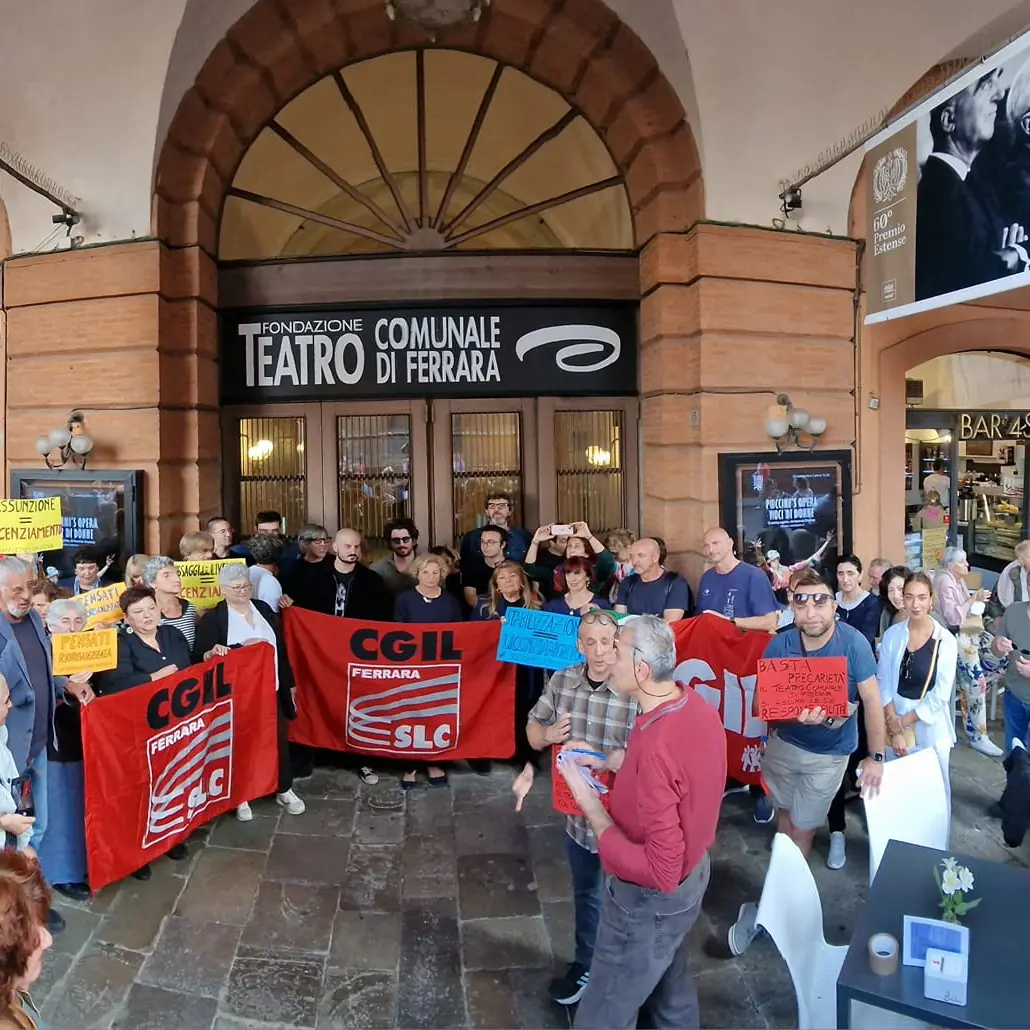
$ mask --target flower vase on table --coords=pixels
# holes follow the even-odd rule
[[[933,875],[941,896],[940,905],[943,920],[950,923],[960,924],[963,916],[980,904],[981,898],[972,899],[967,896],[974,886],[974,877],[969,869],[958,864],[956,858],[948,857],[933,868]]]

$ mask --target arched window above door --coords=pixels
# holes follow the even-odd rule
[[[289,103],[254,141],[238,168],[225,203],[219,247],[221,260],[256,260],[377,253],[531,249],[630,250],[634,247],[632,220],[624,183],[605,145],[585,119],[558,94],[519,71],[483,57],[452,50],[430,49],[394,53],[353,64],[320,80]]]

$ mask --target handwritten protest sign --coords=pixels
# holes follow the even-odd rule
[[[794,720],[804,709],[823,708],[828,716],[840,718],[848,716],[848,680],[846,659],[842,657],[809,658],[759,659],[757,679],[759,718],[768,721]]]
[[[553,746],[551,762],[552,806],[555,811],[567,815],[583,815],[582,811],[573,797],[571,790],[562,772],[557,766],[557,756],[561,750],[561,746]],[[615,778],[612,772],[592,770],[594,778],[609,788],[608,793],[600,795],[602,804],[606,811],[610,811],[611,801],[612,796],[611,791]]]
[[[506,612],[496,655],[498,661],[552,670],[557,670],[581,663],[583,659],[577,648],[578,619],[565,615],[520,608],[509,608]]]
[[[36,499],[0,499],[0,554],[26,554],[60,550],[63,546],[63,528],[60,497]]]
[[[243,558],[234,559],[193,562],[177,562],[176,566],[182,583],[181,597],[192,602],[197,609],[206,609],[214,607],[223,599],[219,583],[220,569],[231,564],[246,564]]]
[[[119,622],[122,616],[119,599],[125,588],[125,583],[117,583],[80,594],[76,597],[77,601],[83,605],[87,614],[87,628],[109,625]]]
[[[61,633],[53,635],[53,674],[67,676],[83,672],[99,672],[116,668],[117,662],[117,629],[102,629],[77,633]]]

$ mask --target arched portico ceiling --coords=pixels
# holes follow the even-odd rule
[[[224,260],[402,251],[419,252],[456,249],[550,249],[631,250],[634,246],[633,226],[622,177],[594,129],[561,96],[513,68],[459,50],[431,49],[395,52],[350,65],[325,77],[292,100],[254,141],[235,174],[221,222],[219,257]]]

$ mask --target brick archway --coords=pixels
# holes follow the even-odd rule
[[[660,71],[653,55],[601,0],[496,0],[478,24],[447,30],[432,41],[425,32],[398,19],[391,23],[381,0],[258,0],[214,49],[177,109],[159,158],[155,187],[154,233],[172,248],[197,246],[217,257],[218,229],[225,196],[239,163],[264,126],[292,99],[334,69],[405,47],[430,45],[471,51],[514,67],[558,92],[585,117],[605,142],[626,182],[639,247],[660,232],[686,231],[703,216],[703,188],[698,150],[678,96]]]

